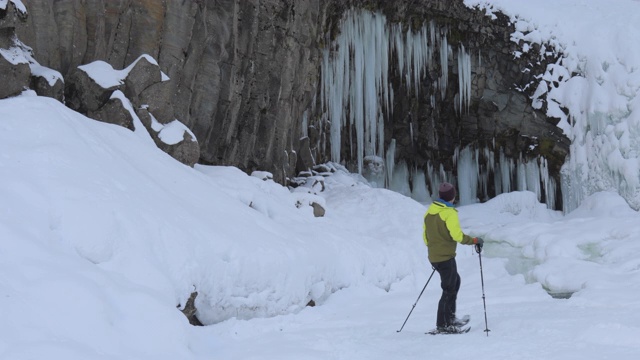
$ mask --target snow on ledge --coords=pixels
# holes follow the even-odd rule
[[[183,123],[176,119],[172,121],[167,124],[162,124],[154,117],[152,113],[149,113],[151,117],[152,122],[151,126],[153,130],[157,132],[160,140],[164,143],[168,145],[174,145],[184,140],[184,133],[186,132],[192,137],[192,141],[197,141],[196,136],[192,133],[190,129],[183,124]]]
[[[0,56],[4,57],[8,62],[14,65],[23,64],[29,64],[31,73],[34,76],[39,76],[45,78],[48,82],[50,86],[54,86],[57,81],[60,80],[64,82],[63,76],[57,71],[39,64],[32,56],[32,49],[16,38],[14,38],[14,46],[7,49],[0,48]],[[2,8],[1,3],[2,0],[0,0],[0,8]]]
[[[26,14],[28,13],[26,7],[22,2],[21,0],[10,0],[11,3],[13,3],[17,10],[21,12],[22,14]],[[9,0],[0,0],[0,9],[2,10],[6,10]]]
[[[0,48],[0,55],[4,57],[8,62],[14,65],[23,64],[28,64],[29,62],[26,52],[22,49],[15,46],[8,49],[4,49]]]
[[[116,90],[111,95],[110,99],[119,99],[123,105],[125,109],[129,112],[133,120],[134,128],[134,133],[138,136],[145,142],[154,146],[155,148],[155,143],[151,136],[134,110],[132,105],[129,99],[125,95],[122,91]]]
[[[140,59],[144,58],[151,63],[155,65],[158,65],[157,61],[149,55],[144,54],[139,57],[126,68],[121,70],[116,70],[108,63],[100,60],[84,65],[78,66],[79,69],[85,72],[99,85],[104,88],[116,87],[123,84],[125,79],[131,70],[137,63]],[[170,79],[165,73],[161,71],[161,81],[166,81]]]

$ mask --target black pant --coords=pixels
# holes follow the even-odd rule
[[[456,310],[456,305],[457,295],[460,287],[461,281],[460,277],[458,273],[455,258],[442,262],[436,263],[432,263],[432,265],[439,274],[441,279],[442,295],[438,305],[437,320],[436,326],[443,327],[452,324],[455,318]]]

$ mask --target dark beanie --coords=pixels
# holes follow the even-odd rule
[[[439,197],[443,200],[450,202],[454,200],[456,195],[456,191],[454,186],[449,183],[445,182],[440,185],[439,190]]]

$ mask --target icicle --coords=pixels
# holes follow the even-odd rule
[[[438,188],[436,184],[440,183],[436,173],[435,172],[432,163],[430,161],[427,163],[426,176],[429,180],[428,182],[428,186],[431,200],[432,199],[433,199],[435,194],[434,191]]]
[[[512,159],[507,158],[504,153],[502,148],[500,151],[499,156],[500,168],[500,172],[502,180],[502,187],[500,193],[507,193],[513,191],[512,181],[511,180],[515,170],[515,165]]]
[[[414,145],[414,134],[413,127],[413,123],[412,121],[409,123],[410,127],[410,136],[412,148]]]
[[[523,160],[522,155],[521,153],[520,155],[516,165],[517,171],[516,175],[517,185],[517,190],[520,191],[526,191],[527,189],[526,176],[526,167]]]
[[[435,21],[433,20],[431,20],[429,24],[429,30],[430,40],[430,44],[433,46],[435,46],[436,42],[436,32]]]
[[[342,129],[348,126],[354,129],[354,135],[349,138],[351,152],[350,157],[357,160],[357,172],[362,173],[364,156],[377,156],[384,157],[384,119],[392,113],[394,94],[389,82],[389,61],[392,54],[396,55],[400,76],[405,79],[407,88],[412,89],[417,94],[420,88],[420,82],[425,73],[432,55],[428,37],[436,38],[425,24],[416,34],[409,30],[404,34],[400,25],[394,25],[389,29],[382,14],[363,11],[348,11],[341,21],[341,31],[332,46],[323,53],[322,70],[321,100],[323,116],[330,125],[331,159],[335,162],[340,162]]]
[[[404,47],[404,43],[400,26],[396,25],[393,30],[393,34],[395,50],[398,66],[398,71],[401,78],[404,74],[404,54],[405,50]]]
[[[389,188],[392,190],[409,197],[411,196],[411,190],[409,184],[409,172],[407,164],[403,161],[399,162],[401,163],[396,164],[393,174],[391,183]]]
[[[540,170],[537,161],[532,160],[525,163],[526,181],[526,190],[536,193],[538,201],[541,201],[541,191],[540,180],[541,178],[540,174]]]
[[[389,147],[387,150],[385,161],[386,166],[385,169],[385,178],[386,184],[384,185],[388,188],[391,185],[392,177],[395,167],[395,159],[396,141],[395,139],[391,139]]]
[[[459,89],[459,110],[462,115],[463,109],[467,114],[469,111],[470,102],[471,96],[471,61],[470,54],[465,50],[464,45],[461,45],[458,54],[458,67]]]
[[[479,173],[478,168],[478,161],[476,151],[473,151],[469,146],[460,151],[457,160],[458,187],[459,197],[459,204],[464,205],[471,204],[477,202],[477,193],[478,177]]]
[[[555,182],[553,178],[549,176],[548,162],[545,158],[541,158],[540,170],[540,174],[542,182],[544,187],[545,195],[545,202],[548,208],[553,209],[555,208],[555,197],[556,193],[555,186]]]
[[[448,41],[446,36],[440,36],[440,57],[441,75],[439,84],[441,96],[441,99],[445,99],[446,95],[448,80],[448,50],[449,46],[448,45]]]
[[[415,200],[422,203],[428,202],[430,199],[430,195],[427,189],[425,173],[414,167],[412,175],[412,182],[411,197]]]

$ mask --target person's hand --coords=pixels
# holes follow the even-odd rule
[[[478,237],[477,236],[474,240],[475,248],[477,253],[481,253],[483,247],[484,241],[482,238]]]

